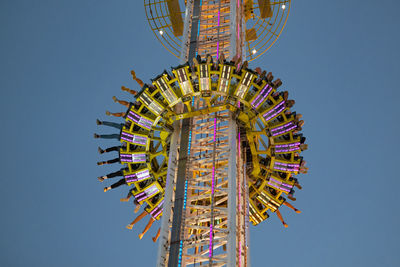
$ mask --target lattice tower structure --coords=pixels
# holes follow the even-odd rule
[[[104,149],[98,148],[99,153],[119,151],[119,158],[96,163],[100,165],[119,162],[124,166],[120,170],[97,178],[100,182],[123,175],[120,180],[104,188],[104,192],[123,185],[129,186],[129,194],[120,201],[127,202],[134,197],[135,212],[144,209],[126,228],[131,229],[140,220],[149,214],[150,220],[138,238],[142,239],[153,223],[162,217],[162,225],[153,240],[159,239],[157,266],[250,266],[248,224],[257,225],[269,217],[268,211],[277,215],[284,227],[288,227],[279,210],[283,205],[298,213],[302,212],[286,201],[285,194],[291,201],[296,201],[294,188],[303,189],[294,175],[307,173],[308,169],[300,153],[308,147],[301,132],[303,124],[302,115],[291,110],[296,101],[288,99],[288,91],[279,92],[282,81],[261,68],[249,69],[247,60],[256,58],[276,40],[283,18],[287,17],[291,1],[257,0],[258,5],[252,0],[225,1],[189,0],[185,3],[186,12],[181,12],[179,0],[145,0],[145,7],[152,30],[167,41],[170,36],[180,37],[180,65],[155,77],[150,84],[146,84],[131,71],[132,77],[141,87],[140,92],[121,86],[122,90],[135,96],[132,102],[118,100],[114,95],[113,100],[129,109],[124,112],[113,113],[106,110],[106,115],[125,118],[125,124],[96,120],[97,124],[120,129],[120,134],[104,135],[94,134],[94,138],[119,138],[122,145]],[[255,42],[263,44],[256,50]]]
[[[164,204],[157,266],[249,266],[248,228],[249,224],[248,191],[246,180],[244,153],[240,146],[240,128],[231,111],[222,109],[218,111],[185,119],[175,122],[171,142]],[[190,62],[198,55],[211,55],[216,61],[223,52],[226,57],[243,56],[243,25],[244,21],[241,1],[227,1],[195,0],[186,2],[186,6],[181,53],[181,63]],[[219,106],[227,100],[223,96],[213,103],[208,103],[205,92],[205,98],[197,97],[192,99],[192,105],[197,110],[205,106]],[[210,85],[199,76],[200,85],[205,87]],[[175,109],[183,111],[187,106],[179,105]],[[185,77],[184,73],[178,74],[184,84]],[[207,72],[206,68],[200,72]]]

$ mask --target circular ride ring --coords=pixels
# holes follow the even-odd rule
[[[269,217],[267,211],[276,212],[285,201],[284,193],[293,201],[294,185],[302,189],[293,175],[307,172],[304,161],[298,154],[308,146],[304,144],[305,139],[299,132],[304,122],[299,120],[302,116],[290,111],[295,101],[287,99],[288,92],[278,92],[277,89],[282,83],[280,79],[273,80],[273,75],[259,69],[253,70],[243,67],[247,65],[223,60],[215,64],[210,57],[205,61],[198,60],[193,66],[188,63],[172,68],[172,74],[165,71],[153,79],[151,85],[145,84],[142,89],[136,96],[136,101],[131,104],[125,115],[126,124],[122,129],[120,140],[123,146],[120,151],[120,162],[128,166],[123,173],[127,184],[131,186],[131,192],[139,204],[147,204],[144,210],[157,220],[162,216],[169,150],[174,121],[230,109],[240,126],[241,133],[245,132],[245,146],[247,150],[247,173],[249,189],[249,219],[255,226]],[[200,101],[204,104],[199,108],[194,105],[195,100]]]

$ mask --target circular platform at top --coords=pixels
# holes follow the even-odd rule
[[[280,1],[272,0],[243,0],[243,15],[245,27],[245,34],[244,48],[247,60],[251,61],[259,57],[267,51],[276,41],[282,32],[289,15],[291,4],[291,0]],[[173,20],[180,17],[184,20],[185,1],[175,1],[180,4],[172,8],[171,3],[166,2],[176,2],[167,0],[144,0],[146,16],[152,31],[165,48],[175,56],[180,58],[180,49],[182,41],[182,36],[174,35]],[[173,11],[174,16],[171,15]]]

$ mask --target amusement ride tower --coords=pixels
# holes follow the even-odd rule
[[[150,84],[145,84],[132,72],[133,77],[142,87],[139,92],[123,87],[123,91],[129,91],[136,96],[132,103],[113,99],[128,107],[127,112],[106,114],[126,118],[120,134],[119,162],[125,166],[122,170],[109,176],[98,177],[100,181],[120,175],[124,177],[105,191],[123,184],[131,186],[130,193],[134,198],[137,206],[146,204],[143,213],[131,224],[130,228],[147,213],[151,219],[140,239],[156,219],[161,219],[161,227],[155,240],[159,237],[157,266],[250,266],[249,247],[249,221],[256,225],[269,217],[268,212],[276,213],[287,228],[278,208],[285,205],[299,213],[283,196],[295,201],[293,187],[302,189],[294,175],[307,172],[304,161],[298,154],[308,146],[303,143],[305,139],[299,132],[304,122],[300,120],[301,115],[290,111],[295,101],[288,99],[288,93],[276,91],[282,82],[259,68],[253,70],[248,67],[248,62],[260,56],[276,41],[286,22],[290,8],[290,1],[248,0],[189,0],[182,2],[175,0],[145,0],[146,14],[151,28],[157,37],[168,50],[180,59],[180,65],[155,77]],[[181,12],[181,6],[185,6],[185,12]]]

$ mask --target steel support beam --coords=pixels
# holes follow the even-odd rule
[[[178,266],[179,259],[180,253],[180,246],[182,226],[182,219],[185,193],[186,167],[188,156],[188,151],[190,131],[190,119],[182,119],[181,133],[179,155],[178,165],[175,194],[174,203],[174,207],[170,243],[170,248],[168,264],[169,267],[174,267]]]
[[[230,30],[231,34],[230,39],[230,45],[229,52],[230,58],[232,58],[236,55],[237,51],[237,40],[238,42],[237,33],[238,29],[237,20],[237,1],[231,1],[230,4]]]
[[[180,131],[180,143],[178,167],[176,182],[174,205],[170,242],[168,265],[170,267],[174,267],[178,266],[182,252],[181,236],[184,229],[182,229],[183,222],[182,221],[184,213],[185,184],[187,175],[186,171],[187,169],[187,165],[189,141],[191,127],[189,118],[182,120],[182,125]],[[185,24],[184,26],[186,40],[190,39],[188,57],[182,57],[191,62],[195,54],[197,47],[197,38],[199,18],[200,8],[200,0],[195,0],[193,1],[187,1],[191,3],[187,7],[186,11]],[[182,53],[185,53],[185,45],[183,45]],[[189,31],[190,31],[190,35],[186,35]]]
[[[168,162],[168,166],[166,182],[164,201],[163,208],[163,215],[161,219],[161,227],[159,240],[158,249],[157,267],[161,267],[165,266],[166,259],[169,245],[170,223],[171,217],[171,211],[173,204],[173,194],[175,181],[174,180],[176,172],[177,154],[177,150],[179,138],[180,130],[180,122],[178,121],[173,124],[174,131],[171,137],[170,150]]]
[[[237,124],[235,120],[230,115],[229,122],[229,152],[228,179],[228,229],[229,233],[227,247],[228,258],[227,261],[228,262],[227,266],[236,266],[236,210],[237,206],[236,205],[237,201],[236,196],[237,191],[236,184],[237,158]]]
[[[238,124],[231,111],[227,110],[220,110],[204,115],[197,114],[190,118],[186,118],[174,124],[174,132],[172,136],[168,166],[167,180],[159,246],[157,267],[165,267],[168,262],[169,267],[185,266],[200,263],[211,266],[249,266],[248,252],[247,247],[248,241],[248,202],[243,200],[247,196],[246,178],[242,159],[238,149]],[[216,58],[217,45],[220,52],[229,53],[229,59],[238,54],[243,56],[242,50],[243,26],[241,0],[216,2],[203,0],[203,13],[201,9],[201,0],[188,0],[184,20],[183,40],[181,50],[181,65],[191,60],[199,53],[210,53]],[[203,105],[199,97],[196,103],[197,108]],[[238,203],[242,204],[244,208],[238,211]],[[218,20],[218,27],[210,25]],[[184,209],[186,200],[189,209]],[[188,156],[188,146],[192,147]],[[220,13],[223,6],[225,11]],[[213,140],[217,135],[217,141]]]

